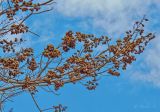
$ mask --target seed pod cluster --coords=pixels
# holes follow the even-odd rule
[[[86,82],[88,83],[84,84],[88,90],[95,90],[98,85],[98,83],[94,80],[92,81],[88,81]]]
[[[120,74],[120,73],[114,70],[110,69],[108,69],[108,73],[114,76],[119,76]]]
[[[24,41],[22,38],[18,39],[19,38],[14,38],[13,40],[9,40],[5,39],[0,40],[0,44],[2,48],[4,53],[9,52],[15,52],[15,45]]]
[[[57,78],[62,78],[56,74],[56,72],[49,70],[47,74],[47,77],[52,79]]]
[[[14,11],[22,10],[23,12],[26,11],[32,11],[33,13],[34,9],[36,11],[40,10],[40,4],[38,3],[33,3],[33,1],[32,0],[28,1],[22,0],[12,0],[12,4],[13,3],[15,8]]]
[[[9,76],[13,76],[14,77],[21,73],[18,69],[14,69],[9,71]]]
[[[11,34],[16,34],[28,32],[28,27],[23,24],[13,24],[12,26],[11,24],[10,32],[11,30]]]
[[[75,48],[75,44],[76,40],[73,36],[73,32],[72,31],[68,31],[63,39],[62,46],[63,46],[63,50],[66,52],[71,48]]]
[[[61,54],[59,50],[55,48],[54,47],[52,44],[47,45],[47,48],[44,49],[43,54],[45,57],[50,58],[55,58],[60,56]]]
[[[29,63],[28,68],[29,69],[32,71],[36,70],[37,66],[37,64],[34,58],[33,58],[29,61],[28,65]]]
[[[14,10],[11,9],[6,12],[7,17],[10,21],[13,20],[13,16],[16,14]]]
[[[25,0],[12,0],[13,3],[17,3],[22,2]]]
[[[31,48],[26,48],[21,50],[23,51],[19,54],[17,54],[17,59],[19,62],[23,62],[25,60],[30,56],[33,54],[33,49]]]
[[[55,90],[57,90],[64,85],[64,82],[60,80],[56,80],[52,83],[54,83]]]
[[[0,59],[0,63],[2,64],[4,68],[11,69],[11,70],[14,69],[18,69],[19,67],[19,62],[14,58],[9,58],[5,59]]]

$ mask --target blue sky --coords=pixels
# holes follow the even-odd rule
[[[29,41],[24,45],[34,47],[36,52],[40,52],[48,43],[58,43],[65,33],[65,32],[69,30],[78,31],[85,33],[89,33],[98,35],[107,35],[112,38],[115,39],[119,38],[126,31],[130,29],[135,21],[141,19],[146,14],[150,21],[146,25],[146,31],[156,32],[156,39],[152,41],[143,54],[137,58],[137,61],[132,64],[126,71],[122,72],[120,77],[104,77],[100,80],[99,85],[95,91],[88,91],[82,86],[78,84],[75,85],[71,84],[67,85],[58,92],[61,95],[50,95],[46,93],[42,93],[37,95],[36,97],[41,107],[46,108],[52,105],[56,105],[60,103],[64,105],[68,106],[67,112],[160,112],[160,58],[160,45],[159,43],[160,39],[159,35],[160,27],[160,1],[158,0],[91,0],[56,0],[57,2],[54,7],[53,11],[30,18],[27,22],[27,24],[30,24],[32,30],[40,35],[40,38],[30,34],[25,38]],[[32,100],[28,94],[24,94],[14,98],[12,102],[6,105],[7,109],[14,107],[13,112],[38,112],[33,103]]]

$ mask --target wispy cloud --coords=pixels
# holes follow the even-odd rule
[[[109,0],[58,0],[57,2],[57,6],[56,8],[58,12],[66,16],[66,17],[85,18],[82,22],[84,25],[84,21],[86,21],[89,17],[89,21],[86,22],[86,26],[87,25],[93,25],[89,27],[100,28],[113,36],[115,36],[115,34],[119,35],[126,31],[136,19],[142,18],[142,16],[148,14],[146,15],[150,16],[154,13],[158,13],[158,9],[160,12],[160,8],[159,0],[111,0],[113,1]],[[152,19],[156,19],[154,18],[150,17]],[[87,24],[88,22],[91,24]]]

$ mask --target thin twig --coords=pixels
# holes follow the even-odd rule
[[[43,112],[40,108],[33,94],[33,93],[30,92],[32,91],[29,91],[32,98],[36,106],[39,111],[39,112]]]

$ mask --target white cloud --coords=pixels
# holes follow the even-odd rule
[[[90,18],[89,22],[90,22],[92,26],[89,27],[100,28],[104,30],[113,36],[115,36],[115,34],[117,34],[116,36],[120,35],[121,34],[127,30],[137,18],[141,18],[146,14],[150,16],[153,13],[158,13],[158,9],[160,12],[160,8],[159,0],[111,0],[113,1],[109,0],[58,0],[57,2],[57,6],[56,8],[58,12],[66,16],[66,17],[85,18],[87,18],[81,22],[83,23],[88,18]],[[150,5],[154,5],[154,7],[152,6]],[[149,17],[153,19],[155,18]],[[154,11],[157,10],[156,12]],[[86,24],[87,26],[87,21]]]

